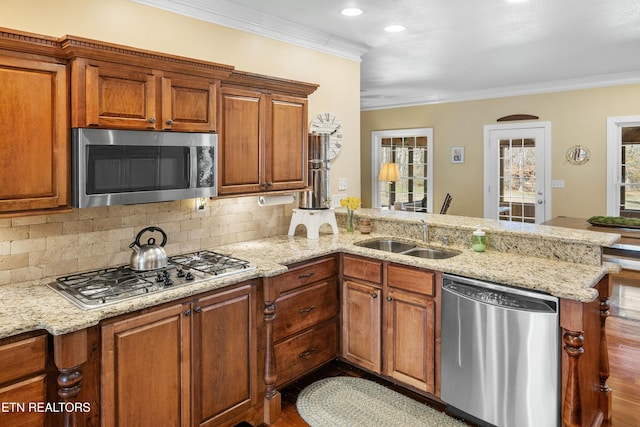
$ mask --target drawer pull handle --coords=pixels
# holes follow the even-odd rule
[[[315,309],[315,306],[310,306],[310,307],[302,309],[299,310],[300,313],[308,313]]]
[[[305,351],[299,354],[299,358],[308,358],[311,354],[315,352],[315,348],[311,348],[311,349]]]
[[[306,273],[308,274],[303,274],[299,275],[299,279],[306,279],[311,277],[316,273],[312,271],[313,272]]]

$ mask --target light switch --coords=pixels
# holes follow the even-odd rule
[[[347,178],[339,178],[338,183],[338,189],[341,190],[346,190],[347,188]]]

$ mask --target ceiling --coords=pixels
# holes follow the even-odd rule
[[[587,88],[640,82],[640,0],[529,0],[514,2],[506,0],[183,0],[132,0],[199,19],[300,45],[361,62],[361,109],[365,110]],[[344,17],[339,13],[346,6],[358,6],[365,12],[357,17]],[[389,24],[403,24],[408,29],[399,33],[387,33],[382,29]]]

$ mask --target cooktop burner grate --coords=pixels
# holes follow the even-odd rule
[[[173,288],[184,285],[255,269],[255,265],[247,261],[207,250],[169,257],[168,264],[165,268],[147,271],[135,271],[126,266],[108,268],[79,273],[61,277],[49,286],[83,309],[96,308]]]

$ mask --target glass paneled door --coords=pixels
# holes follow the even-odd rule
[[[484,216],[487,218],[526,223],[541,223],[550,218],[550,181],[549,177],[550,163],[549,159],[550,123],[544,122],[526,126],[522,124],[514,124],[485,126],[485,173]]]

